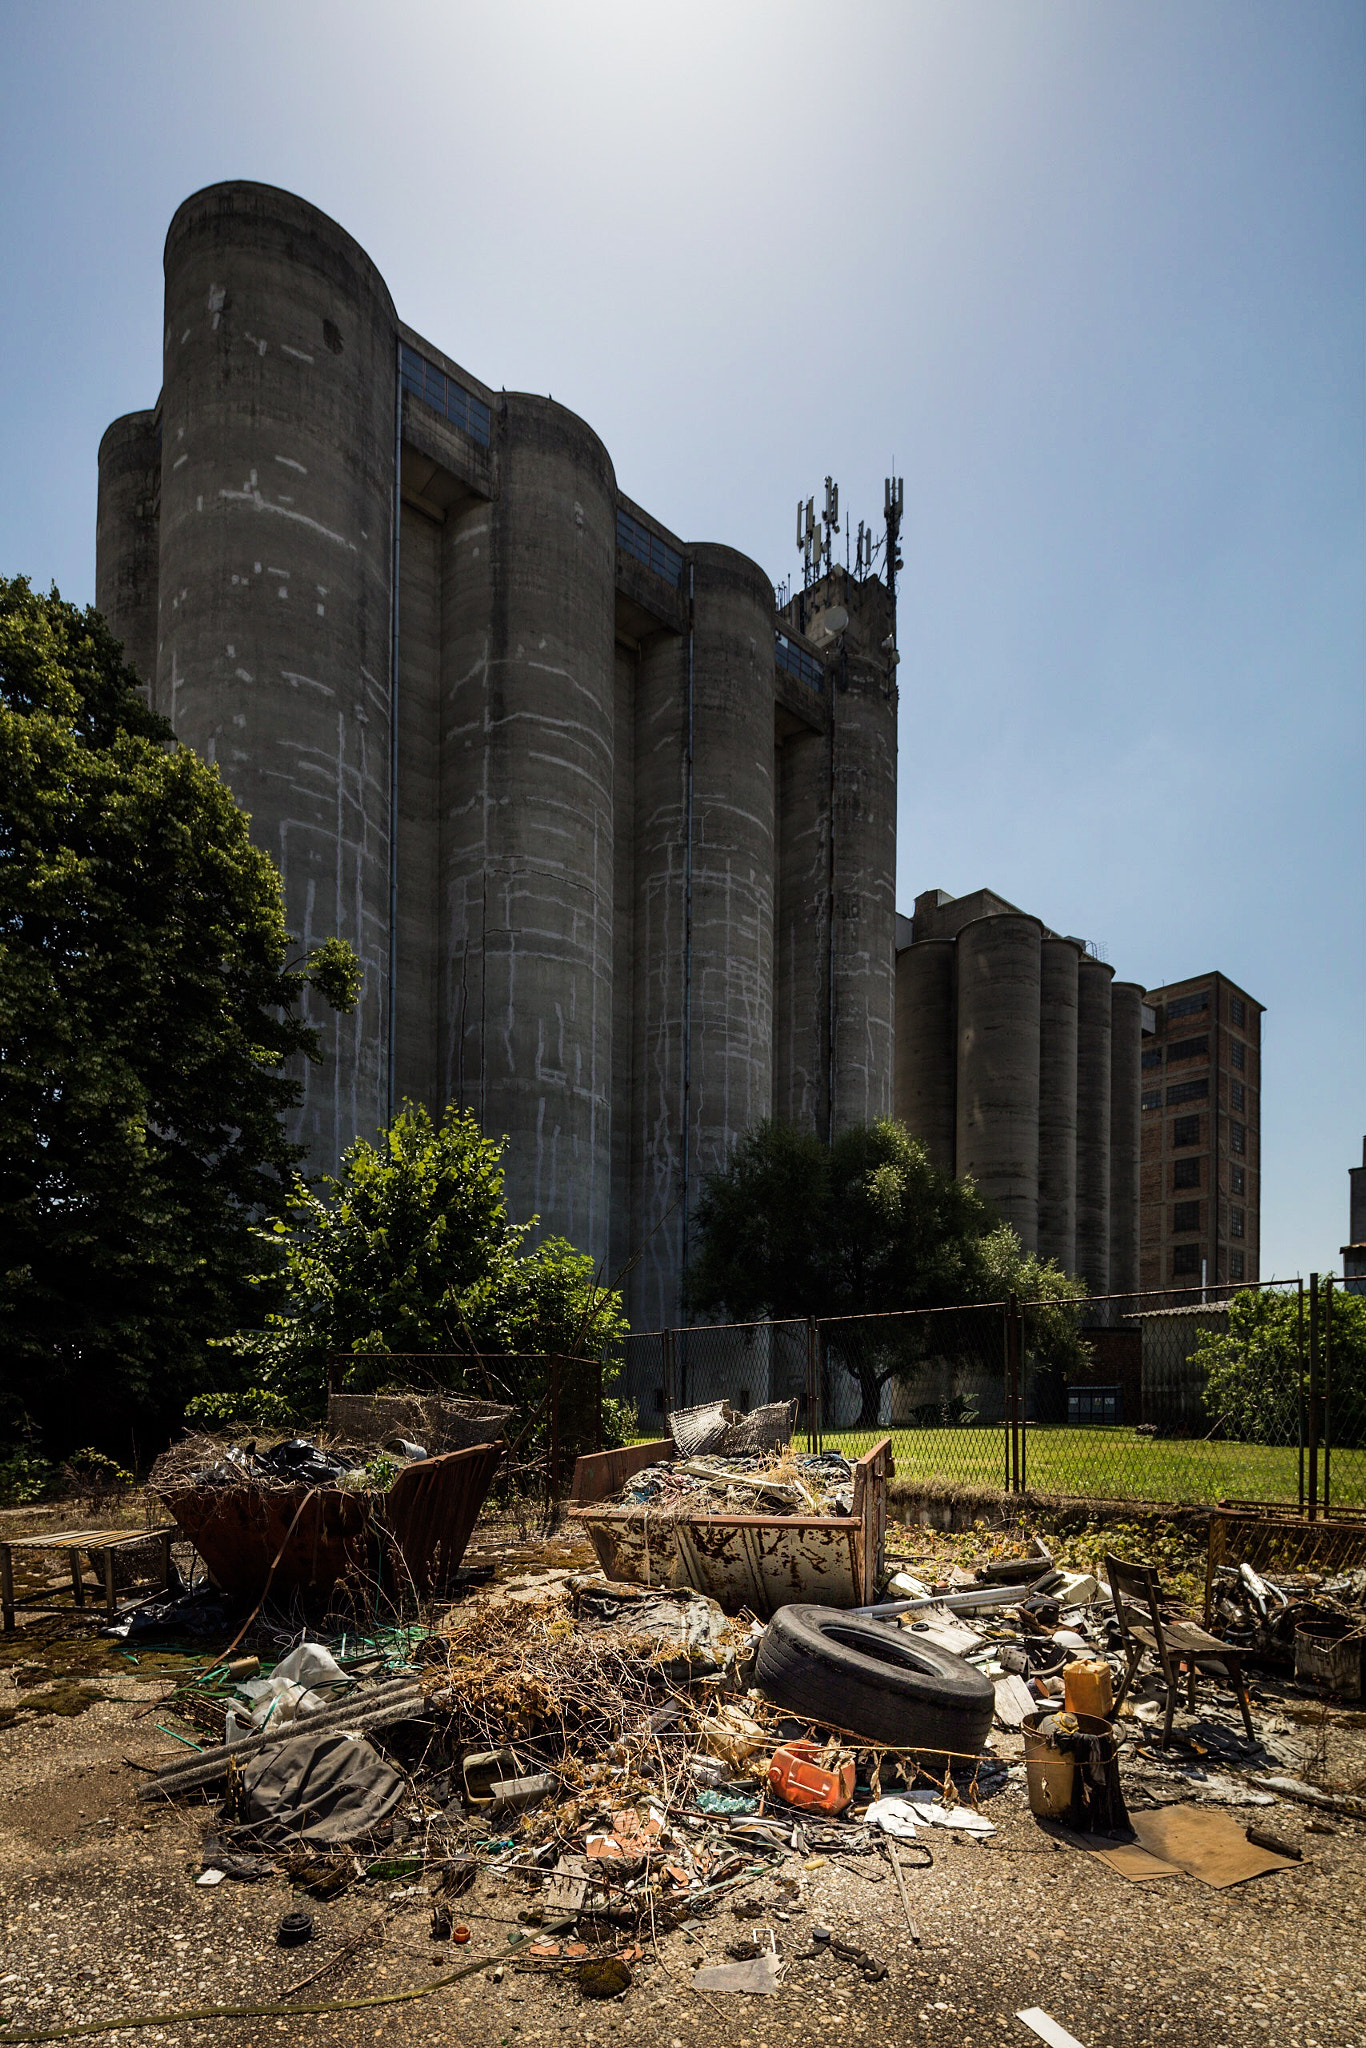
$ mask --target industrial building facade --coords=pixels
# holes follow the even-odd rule
[[[1114,981],[1114,971],[1077,939],[1059,935],[988,889],[958,899],[936,889],[917,896],[913,919],[897,919],[895,1111],[943,1170],[972,1178],[1031,1250],[1082,1277],[1096,1296],[1130,1295],[1139,1285],[1140,1059],[1144,1031],[1153,1029],[1139,984]]]
[[[1260,1274],[1261,1108],[1261,1004],[1221,974],[1211,972],[1146,992],[1145,1001],[1154,1011],[1155,1031],[1142,1056],[1141,1278],[1144,1288],[1219,1286],[1258,1281]]]
[[[218,767],[282,871],[289,928],[308,948],[334,932],[355,946],[366,976],[354,1017],[319,1016],[327,1060],[308,1074],[296,1132],[315,1170],[332,1171],[352,1138],[374,1134],[403,1098],[472,1108],[490,1134],[506,1133],[508,1202],[621,1272],[637,1328],[675,1320],[696,1192],[744,1127],[771,1113],[824,1133],[892,1111],[897,694],[893,604],[882,581],[833,569],[781,611],[763,568],[725,545],[685,542],[619,491],[608,450],[582,419],[547,398],[493,390],[400,322],[375,264],[341,228],[306,202],[268,186],[232,182],[197,193],[176,212],[166,242],[163,382],[156,406],[113,423],[101,442],[96,599],[177,735]]]

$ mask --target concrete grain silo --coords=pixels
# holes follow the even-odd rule
[[[615,479],[604,445],[576,415],[545,398],[508,393],[501,410],[499,495],[457,535],[451,608],[444,635],[443,741],[449,763],[442,794],[442,922],[446,936],[447,1094],[477,1109],[484,1129],[508,1133],[507,1188],[514,1214],[537,1213],[578,1244],[602,1243],[609,1213],[612,1013]]]
[[[1116,981],[1111,990],[1110,1229],[1109,1284],[1112,1294],[1133,1293],[1138,1287],[1139,1263],[1141,1103],[1140,1070],[1144,990],[1136,983]]]
[[[1066,1273],[1074,1271],[1076,1258],[1078,977],[1082,946],[1073,939],[1046,935],[1041,947],[1038,1247],[1041,1257],[1056,1260]]]
[[[309,1087],[296,1134],[318,1162],[333,1165],[350,1139],[383,1123],[387,1107],[390,892],[391,656],[395,481],[396,315],[381,276],[356,242],[314,208],[272,187],[229,183],[200,192],[177,211],[167,236],[159,546],[160,642],[154,700],[189,747],[216,764],[283,874],[288,924],[305,950],[336,933],[353,945],[365,971],[364,997],[349,1018],[315,1005],[326,1063]]]
[[[933,1164],[943,1172],[955,1171],[957,1046],[955,1020],[955,981],[956,945],[953,939],[936,939],[910,945],[899,951],[896,963],[896,1114],[925,1144]]]
[[[176,212],[166,245],[164,386],[155,407],[114,422],[101,443],[96,583],[102,608],[180,739],[217,764],[282,873],[289,929],[302,949],[338,933],[361,957],[365,994],[354,1018],[321,1017],[324,1064],[305,1068],[295,1131],[314,1171],[334,1172],[348,1143],[383,1127],[400,1098],[473,1109],[490,1135],[503,1136],[509,1206],[630,1275],[635,1323],[674,1321],[700,1187],[748,1127],[774,1111],[824,1135],[890,1107],[894,987],[895,667],[892,602],[883,582],[834,572],[779,610],[765,571],[733,548],[684,542],[621,493],[605,445],[577,415],[544,397],[496,392],[399,320],[378,270],[342,228],[302,200],[264,185],[230,183],[198,193]],[[813,641],[804,615],[839,596],[847,624]]]
[[[775,1117],[825,1136],[829,1131],[830,1010],[828,968],[830,949],[830,735],[793,724],[776,746],[776,792],[778,827],[778,898],[775,981]]]
[[[835,1132],[892,1114],[895,1016],[895,862],[897,747],[897,693],[880,650],[880,626],[890,624],[889,606],[873,601],[864,614],[854,614],[838,653],[829,663],[833,766],[831,813],[833,839],[832,1000],[832,1122]]]
[[[98,455],[99,491],[98,497],[96,606],[107,620],[117,620],[126,658],[147,687],[150,701],[160,710],[156,697],[160,555],[159,502],[161,484],[158,418],[153,410],[133,413],[113,422],[101,440]]]
[[[1111,1017],[1111,986],[1114,968],[1085,953],[1079,963],[1078,1002],[1076,1270],[1094,1294],[1109,1293],[1110,1239],[1110,1146],[1112,1038]]]
[[[1031,1252],[1037,1248],[1038,1225],[1041,938],[1042,926],[1030,916],[994,915],[965,925],[957,940],[957,1024],[956,1165],[959,1176],[970,1176]]]

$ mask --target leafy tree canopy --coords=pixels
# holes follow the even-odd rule
[[[325,1404],[329,1363],[334,1354],[445,1353],[445,1366],[420,1365],[448,1385],[477,1387],[464,1362],[498,1355],[598,1357],[626,1334],[620,1296],[597,1283],[592,1258],[557,1237],[525,1248],[534,1223],[515,1224],[506,1213],[501,1141],[485,1137],[473,1115],[450,1105],[438,1126],[423,1106],[407,1103],[376,1145],[359,1140],[348,1150],[340,1176],[313,1194],[299,1186],[293,1215],[264,1231],[266,1297],[278,1299],[259,1329],[240,1331],[232,1346],[252,1381],[288,1400],[297,1414],[318,1414]],[[523,1406],[540,1395],[540,1366],[494,1370],[494,1381]],[[346,1382],[371,1389],[391,1377],[372,1361],[357,1362]],[[413,1375],[395,1359],[394,1382],[404,1383]]]
[[[93,1436],[127,1456],[130,1428],[155,1435],[203,1380],[204,1344],[242,1319],[256,1258],[252,1222],[288,1211],[301,1151],[287,1142],[282,1118],[302,1093],[286,1062],[320,1058],[318,1038],[299,1012],[309,982],[336,1008],[354,1005],[361,971],[350,949],[333,939],[309,959],[291,964],[279,876],[214,768],[174,743],[98,614],[34,592],[24,578],[0,579],[0,1340],[8,1367],[4,1424],[15,1432],[36,1425],[55,1451]]]
[[[1075,1308],[1085,1289],[1055,1265],[1028,1254],[969,1179],[958,1180],[934,1167],[923,1144],[896,1121],[883,1120],[847,1129],[827,1147],[818,1137],[777,1121],[762,1122],[743,1134],[727,1167],[708,1179],[697,1208],[698,1245],[688,1276],[688,1301],[694,1312],[745,1321],[765,1317],[870,1315],[1002,1300],[1010,1293],[1038,1305],[1029,1314],[1028,1339],[1041,1364],[1058,1372],[1085,1359]],[[861,1348],[852,1368],[861,1385],[864,1423],[875,1422],[882,1385],[911,1371],[924,1352],[916,1329]]]
[[[1192,1365],[1205,1371],[1205,1409],[1224,1436],[1246,1442],[1288,1445],[1298,1441],[1301,1407],[1309,1392],[1309,1308],[1306,1292],[1302,1321],[1299,1294],[1277,1290],[1242,1290],[1228,1302],[1226,1331],[1204,1333],[1192,1354]],[[1333,1444],[1358,1447],[1366,1442],[1366,1299],[1320,1281],[1321,1389],[1328,1405]]]

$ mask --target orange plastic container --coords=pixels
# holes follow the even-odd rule
[[[1112,1673],[1109,1665],[1104,1659],[1077,1659],[1067,1664],[1063,1669],[1065,1711],[1107,1720],[1112,1714],[1114,1703]]]
[[[855,1787],[855,1766],[852,1758],[834,1771],[827,1770],[814,1760],[821,1754],[820,1746],[810,1740],[796,1740],[779,1747],[770,1761],[768,1779],[771,1790],[785,1802],[797,1807],[833,1813],[841,1812],[852,1800]]]

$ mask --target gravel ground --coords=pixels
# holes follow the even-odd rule
[[[454,1908],[472,1930],[467,1948],[429,1939],[427,1895],[398,1882],[360,1886],[327,1904],[295,1897],[285,1878],[198,1888],[200,1836],[216,1811],[211,1803],[148,1807],[135,1803],[146,1768],[181,1750],[155,1726],[173,1656],[154,1677],[93,1640],[46,1641],[37,1627],[5,1640],[0,1668],[0,2029],[41,2029],[212,2004],[314,2003],[381,1996],[486,1960],[482,1973],[411,2002],[347,2012],[155,2025],[108,2040],[218,2044],[399,2042],[505,2048],[538,2042],[657,2043],[662,2048],[828,2048],[833,2039],[904,2039],[960,2048],[1035,2041],[1013,2015],[1040,2005],[1087,2048],[1237,2048],[1274,2039],[1278,2048],[1357,2048],[1366,2036],[1366,1973],[1362,1969],[1363,1823],[1286,1804],[1235,1812],[1303,1848],[1304,1863],[1219,1892],[1185,1877],[1132,1886],[1084,1853],[1056,1844],[1030,1817],[1022,1784],[1012,1781],[987,1804],[998,1833],[985,1843],[927,1829],[935,1867],[905,1876],[923,1946],[912,1943],[885,1860],[853,1857],[763,1876],[696,1924],[649,1944],[622,1999],[592,2003],[561,1975],[534,1970],[509,1940],[529,1899],[514,1880],[482,1877]],[[689,1985],[697,1964],[727,1961],[727,1943],[771,1927],[786,1969],[775,1997],[696,1993]],[[582,1564],[575,1542],[481,1525],[468,1557],[507,1572]],[[868,1984],[857,1965],[813,1948],[809,1929],[818,1922],[887,1965],[886,1979]],[[282,1951],[273,1938],[282,1913],[300,1903],[314,1915],[316,1939]],[[1362,1716],[1338,1716],[1335,1748],[1359,1777]],[[6,1723],[6,1708],[53,1694],[60,1711]],[[74,1686],[106,1697],[72,1715]],[[759,1921],[736,1919],[737,1899],[763,1904]],[[24,1658],[58,1674],[51,1680],[22,1670]],[[1334,1833],[1307,1832],[1312,1819],[1326,1819]]]
[[[1258,1808],[1255,1819],[1304,1848],[1305,1864],[1218,1893],[1186,1877],[1135,1887],[1038,1830],[1015,1783],[989,1803],[999,1833],[986,1844],[935,1834],[933,1869],[906,1875],[924,1946],[912,1945],[886,1864],[870,1857],[787,1869],[789,1889],[765,1876],[745,1894],[768,1908],[760,1922],[739,1922],[727,1908],[649,1948],[625,1997],[606,2005],[586,2002],[572,1984],[519,1965],[507,1939],[525,1896],[511,1883],[483,1877],[458,1905],[473,1934],[464,1950],[429,1940],[425,1896],[393,1899],[400,1884],[362,1886],[328,1904],[311,1903],[317,1938],[293,1952],[275,1946],[274,1928],[294,1897],[284,1879],[197,1888],[199,1838],[211,1807],[139,1808],[133,1794],[143,1774],[125,1759],[157,1760],[171,1748],[145,1710],[161,1689],[134,1676],[98,1679],[108,1698],[78,1716],[20,1720],[0,1734],[0,1991],[7,2028],[38,2028],[209,2003],[271,2003],[331,1964],[294,2002],[363,1997],[415,1985],[481,1957],[504,1959],[502,1982],[485,1973],[416,2002],[357,2012],[154,2027],[126,2038],[247,2044],[290,2034],[310,2043],[419,2038],[428,2043],[639,2040],[679,2048],[734,2041],[775,2048],[888,2035],[959,2045],[1031,2040],[1013,2014],[1040,2004],[1088,2048],[1133,2048],[1179,2040],[1191,2048],[1237,2048],[1273,2037],[1291,2048],[1357,2048],[1364,2035],[1361,1824],[1334,1817],[1334,1835],[1307,1833],[1305,1807]],[[726,1943],[771,1925],[788,1966],[776,1997],[692,1993],[688,1980],[698,1961],[724,1961]],[[887,1963],[888,1978],[874,1985],[829,1953],[809,1960],[814,1921]],[[0,1678],[0,1707],[22,1696]]]

